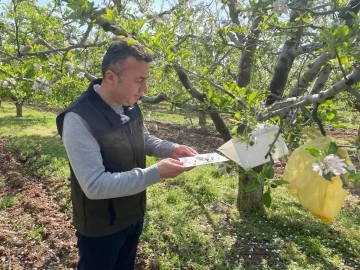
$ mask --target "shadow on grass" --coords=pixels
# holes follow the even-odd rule
[[[27,114],[23,117],[10,116],[0,117],[0,126],[5,126],[9,129],[17,130],[18,129],[22,129],[33,126],[37,125],[46,126],[50,119],[54,119],[53,118],[45,116],[44,117],[40,117],[38,116],[34,117],[30,114]]]
[[[286,210],[282,212],[268,211],[267,217],[258,213],[243,215],[241,221],[235,221],[233,226],[246,235],[243,239],[237,238],[237,240],[233,245],[230,254],[238,254],[239,247],[244,246],[244,241],[253,242],[257,243],[258,247],[252,249],[260,251],[260,255],[266,255],[266,253],[261,254],[265,247],[269,256],[259,256],[268,260],[268,265],[273,269],[295,269],[294,267],[305,269],[304,267],[313,267],[317,269],[339,269],[340,261],[349,267],[355,267],[350,269],[357,269],[352,259],[359,255],[355,251],[358,247],[358,243],[352,242],[348,234],[344,233],[341,227],[336,225],[323,222],[316,219],[297,203],[291,202],[279,203],[278,207]],[[248,269],[261,269],[251,258],[246,261],[242,266]],[[360,218],[360,212],[350,217],[348,216],[355,225]],[[332,260],[339,261],[339,264],[335,264]]]

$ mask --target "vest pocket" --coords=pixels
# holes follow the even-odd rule
[[[112,133],[114,134],[110,134],[98,140],[100,146],[107,147],[112,147],[116,146],[120,144],[124,141],[125,138],[124,138],[123,134],[115,133],[116,134]]]

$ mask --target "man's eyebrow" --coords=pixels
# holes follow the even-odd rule
[[[136,79],[140,79],[145,80],[149,78],[150,77],[146,77],[138,76],[140,77],[136,77]]]

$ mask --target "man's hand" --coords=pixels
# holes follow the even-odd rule
[[[166,158],[168,159],[164,159],[157,163],[157,166],[160,173],[160,177],[163,178],[173,178],[177,176],[183,172],[191,170],[194,167],[184,167],[182,162],[181,162],[178,160],[170,158]]]
[[[198,154],[194,149],[185,145],[183,145],[175,144],[173,148],[172,154],[172,158],[175,159],[177,159],[181,157],[196,156],[194,155]]]

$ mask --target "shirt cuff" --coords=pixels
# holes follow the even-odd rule
[[[165,158],[170,158],[172,157],[173,149],[175,145],[174,143],[167,141],[163,141],[162,144],[162,157]]]
[[[146,184],[148,186],[149,186],[158,182],[160,182],[160,173],[156,164],[155,164],[151,166],[144,169],[143,168]]]

